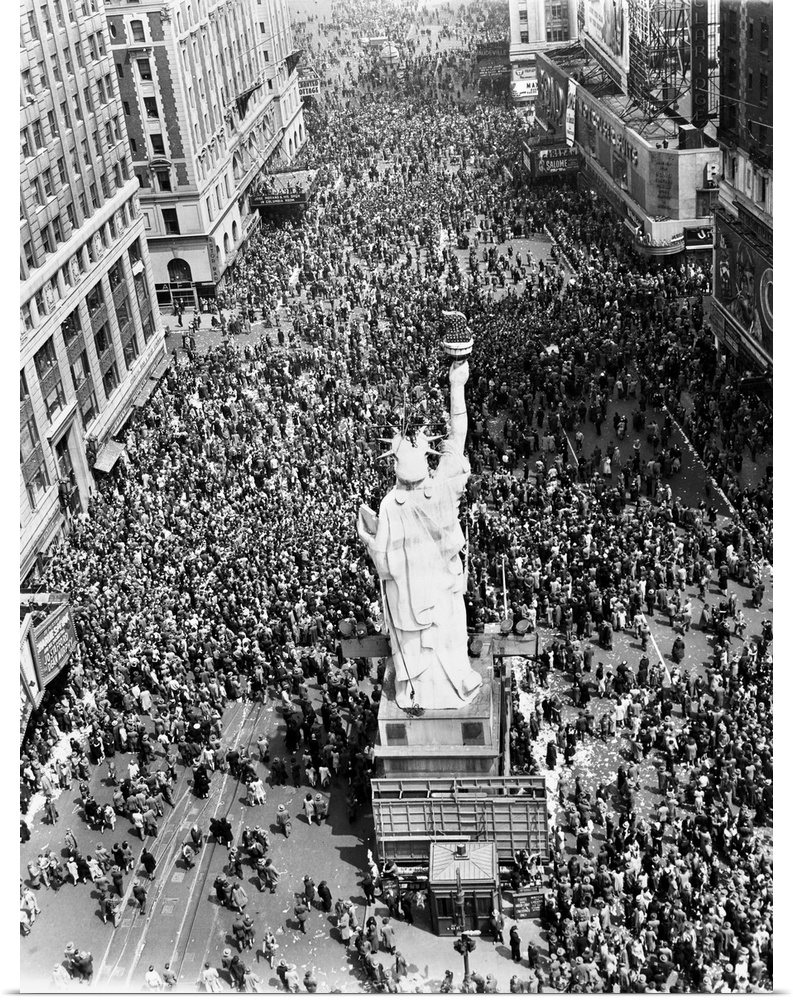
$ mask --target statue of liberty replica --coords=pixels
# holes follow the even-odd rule
[[[472,700],[483,679],[470,665],[467,650],[466,617],[463,596],[467,585],[461,552],[466,542],[459,523],[459,506],[471,469],[464,452],[468,423],[464,389],[469,377],[468,357],[473,343],[462,312],[446,312],[443,350],[454,359],[450,369],[450,421],[439,451],[431,448],[436,439],[421,431],[411,436],[397,431],[387,442],[394,465],[396,483],[380,503],[379,514],[363,504],[359,510],[357,531],[368,550],[382,584],[385,620],[390,636],[396,687],[396,703],[400,708],[459,709]],[[426,457],[430,454],[440,455],[436,472],[431,473]]]

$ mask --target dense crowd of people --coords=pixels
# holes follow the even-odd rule
[[[367,800],[382,674],[340,655],[340,624],[351,618],[373,633],[381,623],[378,582],[355,534],[355,513],[362,502],[375,507],[392,482],[377,441],[392,426],[445,428],[446,377],[437,342],[442,309],[462,310],[476,338],[468,394],[472,478],[462,513],[468,535],[468,621],[472,632],[503,618],[502,571],[510,618],[554,635],[520,678],[535,707],[523,714],[516,689],[511,755],[517,772],[575,764],[576,749],[590,740],[620,741],[630,749],[612,787],[560,783],[552,883],[541,914],[547,953],[530,946],[528,981],[513,977],[511,991],[744,991],[768,986],[772,972],[770,852],[753,827],[769,827],[772,814],[772,666],[770,621],[760,641],[745,636],[735,585],[747,586],[762,607],[764,564],[773,558],[771,475],[743,486],[743,465],[770,452],[771,416],[715,353],[702,311],[710,280],[708,264],[654,264],[634,254],[607,204],[567,183],[533,183],[519,156],[522,125],[504,107],[461,99],[473,83],[477,11],[447,22],[442,50],[423,31],[433,20],[413,4],[337,3],[329,21],[306,25],[329,93],[307,120],[309,141],[297,164],[321,167],[316,196],[302,220],[256,233],[229,272],[217,307],[239,318],[229,342],[202,355],[188,346],[128,431],[128,460],[100,486],[47,565],[46,586],[69,594],[80,647],[60,692],[31,723],[22,758],[22,810],[41,794],[55,823],[57,793],[79,781],[84,823],[102,832],[123,815],[144,839],[156,837],[181,767],[191,767],[195,794],[206,797],[217,771],[237,777],[253,806],[265,802],[264,779],[310,785],[303,806],[307,819],[321,821],[329,775],[341,781],[351,812]],[[98,887],[102,919],[117,924],[125,877],[137,862],[128,842],[81,851],[73,834],[67,861],[44,851],[28,867],[32,882],[20,890],[23,934],[41,912],[33,889],[72,881]],[[232,844],[221,827],[211,832],[232,851],[215,893],[237,914],[239,953],[254,943],[237,880],[239,859],[252,858],[263,890],[279,885],[266,834],[257,827]],[[406,962],[380,963],[377,951],[395,952],[393,926],[376,920],[355,931],[355,909],[341,900],[333,918],[373,987],[395,993]],[[284,758],[272,756],[263,733],[256,758],[223,735],[228,706],[276,698],[286,726]],[[615,632],[632,631],[644,647],[655,615],[680,628],[666,666],[643,654],[637,668],[606,663]],[[405,39],[405,72],[387,86],[374,59],[352,68],[352,50],[384,24]],[[713,495],[689,506],[676,493],[689,441],[711,474]],[[200,974],[204,990],[216,991],[223,976],[241,991],[258,991],[255,973],[231,952]],[[692,627],[709,633],[713,653],[706,671],[680,667],[681,645]],[[638,768],[648,757],[658,762],[658,787],[650,815],[637,807]],[[555,242],[557,261],[513,251],[516,237],[539,233]],[[113,795],[97,803],[88,785],[91,770],[106,761]],[[72,948],[66,972],[90,984],[91,956]],[[569,679],[573,719],[549,686],[561,674]],[[281,958],[276,971],[289,992],[301,988],[295,966]],[[207,832],[195,828],[181,858],[189,868]],[[464,992],[494,992],[476,975],[461,985]],[[392,917],[406,916],[412,897],[396,895]],[[127,774],[114,772],[117,753],[133,753]],[[548,735],[544,762],[532,750],[541,731]],[[296,918],[303,928],[314,896],[309,891]],[[132,892],[143,914],[147,892],[139,879]],[[258,339],[241,333],[262,320],[268,331]],[[273,968],[276,951],[266,932],[262,950]],[[729,518],[716,517],[717,493],[729,503]],[[71,753],[50,758],[68,736]],[[302,988],[318,988],[311,968]]]

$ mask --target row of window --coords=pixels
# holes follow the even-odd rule
[[[765,53],[769,53],[770,49],[770,27],[767,19],[761,19],[759,27],[758,40],[760,52]],[[739,35],[739,13],[735,8],[728,11],[727,32],[729,39],[737,42]],[[747,31],[748,41],[753,42],[756,36],[755,29],[755,22],[754,18],[747,18]]]
[[[67,264],[42,288],[37,291],[33,297],[38,318],[38,323],[34,321],[30,302],[25,303],[20,310],[25,331],[30,332],[56,307],[56,303],[69,294],[69,290],[80,282],[91,266],[99,261],[103,253],[112,246],[118,237],[119,231],[125,229],[133,217],[126,204],[119,212],[72,256]],[[142,259],[139,240],[130,245],[129,256],[134,264]],[[32,253],[32,249],[27,242],[24,247],[24,254]]]
[[[67,232],[61,212],[51,219],[44,219],[39,222],[39,231],[45,256],[54,252],[59,244],[65,242],[80,226],[74,205],[71,201],[65,205],[65,215],[71,229]],[[38,206],[43,207],[57,194],[56,185],[51,168],[46,168],[39,176],[31,179],[30,184]],[[108,200],[116,190],[122,188],[129,177],[129,170],[126,157],[114,165],[112,178],[113,190],[106,174],[101,174],[100,183],[103,199]],[[102,206],[95,181],[88,184],[89,202],[85,192],[79,192],[78,199],[83,219],[87,219]],[[36,251],[32,239],[23,242],[23,254],[28,271],[43,264]],[[60,157],[57,162],[58,186],[65,186],[68,180],[64,159]],[[111,218],[109,226],[115,240],[115,221]],[[90,163],[90,158],[86,156],[86,163]]]
[[[50,424],[67,405],[54,340],[51,336],[34,355],[34,364],[39,381],[47,419]],[[133,319],[127,293],[116,302],[116,316],[123,335],[123,355],[126,368],[130,369],[140,353],[137,335],[129,332],[128,328]],[[29,407],[24,407],[21,419],[20,452],[21,462],[25,463],[40,442],[34,415]],[[69,364],[71,378],[75,394],[81,391],[91,376],[90,364],[87,352],[84,348]],[[34,509],[40,497],[49,484],[43,460],[40,466],[30,471],[25,480],[31,505]],[[69,346],[83,333],[79,314],[77,309],[64,320],[61,329],[65,345]],[[98,359],[102,359],[112,347],[112,338],[108,319],[94,332],[94,343]],[[88,426],[99,411],[94,388],[83,394],[79,407],[84,427]],[[107,367],[101,379],[106,399],[110,399],[120,383],[117,363],[115,359]],[[101,284],[97,284],[85,301],[94,316],[99,308],[105,308]],[[116,290],[127,286],[120,260],[109,273],[110,285]],[[149,295],[142,275],[134,280],[141,307]],[[23,403],[29,400],[29,392],[24,371],[20,375],[20,398]],[[151,316],[147,315],[143,328],[144,340],[148,341],[153,331]]]
[[[47,35],[54,35],[54,30],[50,11],[54,12],[57,28],[65,28],[63,8],[61,0],[50,0],[40,6],[41,22]],[[76,24],[80,15],[87,18],[90,14],[98,12],[97,0],[65,0],[65,5],[69,20],[72,24]],[[27,24],[33,39],[39,39],[40,35],[35,10],[27,12]]]

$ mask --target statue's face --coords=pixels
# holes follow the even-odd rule
[[[397,478],[404,483],[412,485],[422,482],[429,475],[429,470],[426,453],[405,439],[399,444],[394,457],[394,467]]]

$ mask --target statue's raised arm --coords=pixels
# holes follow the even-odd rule
[[[449,376],[450,382],[450,416],[447,439],[450,445],[461,452],[464,448],[468,429],[468,421],[465,397],[465,386],[469,377],[469,365],[467,360],[457,360],[452,363]]]

